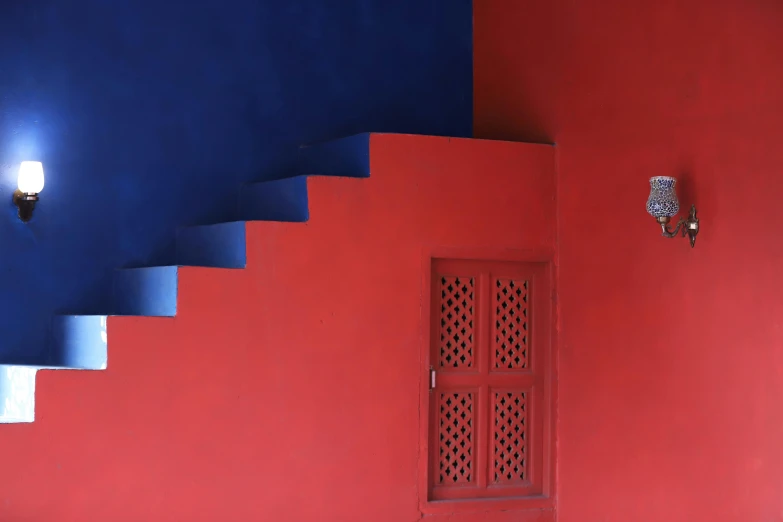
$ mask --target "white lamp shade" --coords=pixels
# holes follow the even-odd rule
[[[37,161],[23,161],[20,166],[18,177],[18,188],[20,192],[27,193],[40,193],[44,186],[44,175],[42,163]]]

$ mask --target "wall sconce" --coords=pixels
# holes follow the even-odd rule
[[[39,198],[38,195],[42,190],[44,186],[44,176],[42,163],[35,161],[23,161],[20,166],[18,176],[18,188],[13,195],[13,202],[18,208],[18,215],[21,221],[28,222],[32,217],[34,207]]]
[[[682,230],[682,237],[688,235],[692,249],[695,245],[696,237],[699,231],[699,221],[696,215],[697,211],[695,205],[692,205],[689,216],[680,218],[673,231],[668,226],[671,218],[679,212],[679,202],[675,191],[676,178],[665,176],[656,176],[649,179],[651,190],[646,206],[647,212],[654,217],[661,226],[663,236],[669,238],[677,237],[678,231]]]

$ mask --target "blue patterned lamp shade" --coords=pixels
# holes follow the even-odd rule
[[[650,183],[651,191],[646,206],[647,212],[655,218],[669,218],[677,214],[679,210],[679,204],[675,190],[676,178],[665,176],[657,176],[650,178]]]

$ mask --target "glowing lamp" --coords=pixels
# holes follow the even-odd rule
[[[44,175],[42,163],[37,161],[23,161],[20,166],[17,179],[18,187],[13,196],[13,202],[17,206],[19,218],[24,222],[28,222],[32,217],[34,207],[39,198],[39,193],[43,190],[44,184]]]

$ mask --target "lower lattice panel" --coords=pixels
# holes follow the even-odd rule
[[[493,393],[493,411],[494,421],[492,426],[493,432],[493,482],[497,484],[514,484],[526,481],[526,393],[519,391],[504,391]]]
[[[467,484],[473,482],[474,436],[474,394],[469,392],[451,392],[440,394],[439,435],[439,483],[444,485],[455,484]]]

